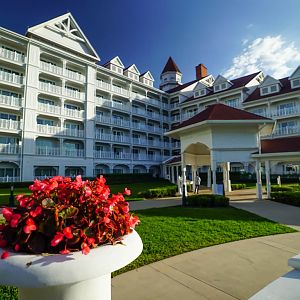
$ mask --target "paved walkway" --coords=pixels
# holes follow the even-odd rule
[[[112,290],[113,300],[150,300],[154,299],[159,300],[183,299],[190,300],[196,300],[209,299],[214,300],[247,299],[269,283],[292,269],[287,266],[287,260],[291,257],[300,253],[300,232],[295,233],[262,237],[219,245],[194,251],[166,259],[140,268],[115,277],[112,281]],[[268,218],[300,229],[300,208],[292,207],[286,205],[265,200],[259,201],[232,201],[231,205],[238,208],[244,209]],[[162,206],[165,200],[159,200]],[[244,196],[249,193],[245,191]]]

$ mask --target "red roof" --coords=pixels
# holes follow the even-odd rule
[[[192,81],[191,81],[181,85],[179,85],[176,87],[166,91],[168,93],[172,93],[177,92],[185,88],[194,83],[198,81],[199,80],[194,80]]]
[[[215,93],[212,89],[207,92],[206,96],[200,98],[204,98],[207,96],[208,96],[219,93],[224,92],[238,88],[244,87],[247,84],[259,74],[261,72],[257,72],[252,74],[247,75],[231,80],[230,79],[231,85],[228,89],[216,92]],[[197,99],[193,96],[183,101],[186,102],[191,101]],[[170,92],[169,90],[168,93]]]
[[[173,57],[169,57],[169,58],[162,72],[162,74],[166,72],[177,72],[181,73],[181,72],[176,64],[172,58]]]
[[[262,154],[266,153],[270,153],[291,152],[300,152],[300,136],[296,136],[298,137],[287,137],[283,138],[269,139],[261,140],[261,152]]]
[[[207,108],[191,118],[185,121],[184,121],[174,128],[174,130],[194,124],[209,120],[271,120],[261,116],[242,110],[231,107],[224,104],[219,103],[217,104],[209,105]]]
[[[164,163],[166,164],[170,164],[178,162],[182,161],[181,160],[181,156],[175,156],[171,158]]]
[[[291,89],[290,79],[289,81],[288,77],[286,77],[279,80],[282,86],[280,88],[279,92],[270,94],[262,95],[260,95],[260,89],[258,86],[254,91],[244,102],[245,103],[253,101],[271,97],[283,94],[288,93],[295,91],[300,90],[300,87]]]

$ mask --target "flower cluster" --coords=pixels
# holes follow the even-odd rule
[[[68,177],[57,176],[43,181],[37,180],[28,188],[32,191],[32,195],[19,195],[15,198],[19,203],[17,208],[4,208],[2,212],[6,222],[0,226],[0,248],[9,247],[16,251],[35,253],[56,253],[67,254],[73,251],[81,250],[83,254],[88,254],[90,249],[106,243],[114,244],[120,241],[124,235],[129,234],[139,221],[138,217],[129,214],[129,206],[123,196],[132,193],[127,188],[121,193],[111,195],[109,187],[105,184],[106,180],[102,176],[92,181],[83,181],[79,175],[73,181]],[[8,258],[8,252],[4,251],[1,258]]]

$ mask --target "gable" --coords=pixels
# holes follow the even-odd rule
[[[70,49],[95,60],[99,61],[100,59],[98,55],[84,34],[75,20],[71,13],[68,13],[63,15],[45,22],[29,28],[27,31],[26,35],[30,35],[34,36],[47,40],[51,43],[55,43],[64,47]]]
[[[149,72],[151,71],[148,71],[146,72],[140,76],[146,78],[152,81],[154,81],[154,79],[151,73]]]
[[[264,79],[260,86],[261,87],[269,86],[270,85],[279,84],[281,85],[279,80],[276,79],[269,75],[267,75]]]
[[[140,73],[135,64],[131,65],[131,66],[127,68],[127,70],[134,73],[138,75],[140,75]]]
[[[300,67],[299,65],[296,69],[289,78],[289,79],[293,79],[300,78]]]
[[[194,91],[203,89],[208,87],[208,86],[204,84],[204,83],[200,81],[200,82],[197,83],[194,89]]]
[[[115,57],[108,62],[112,64],[113,64],[119,67],[124,68],[124,66],[121,60],[117,55],[116,57]]]
[[[213,84],[215,87],[215,85],[219,85],[219,84],[227,82],[225,83],[231,83],[230,81],[221,75],[218,75],[216,79]]]

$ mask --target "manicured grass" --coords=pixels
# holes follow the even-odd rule
[[[295,232],[295,230],[286,226],[273,222],[248,212],[233,208],[191,208],[173,207],[169,208],[150,209],[136,212],[141,221],[140,225],[136,227],[137,232],[139,233],[143,241],[144,249],[139,258],[129,265],[113,274],[114,276],[159,260],[186,252],[210,246],[234,241],[244,239],[275,234]]]
[[[193,208],[172,207],[166,208],[150,209],[136,212],[142,222],[136,229],[143,241],[144,247],[142,254],[134,262],[122,269],[112,274],[115,276],[125,272],[162,259],[201,248],[233,241],[261,236],[294,232],[296,230],[265,219],[245,211],[233,208]],[[0,287],[0,300],[8,299],[17,300],[16,289],[4,287]]]

